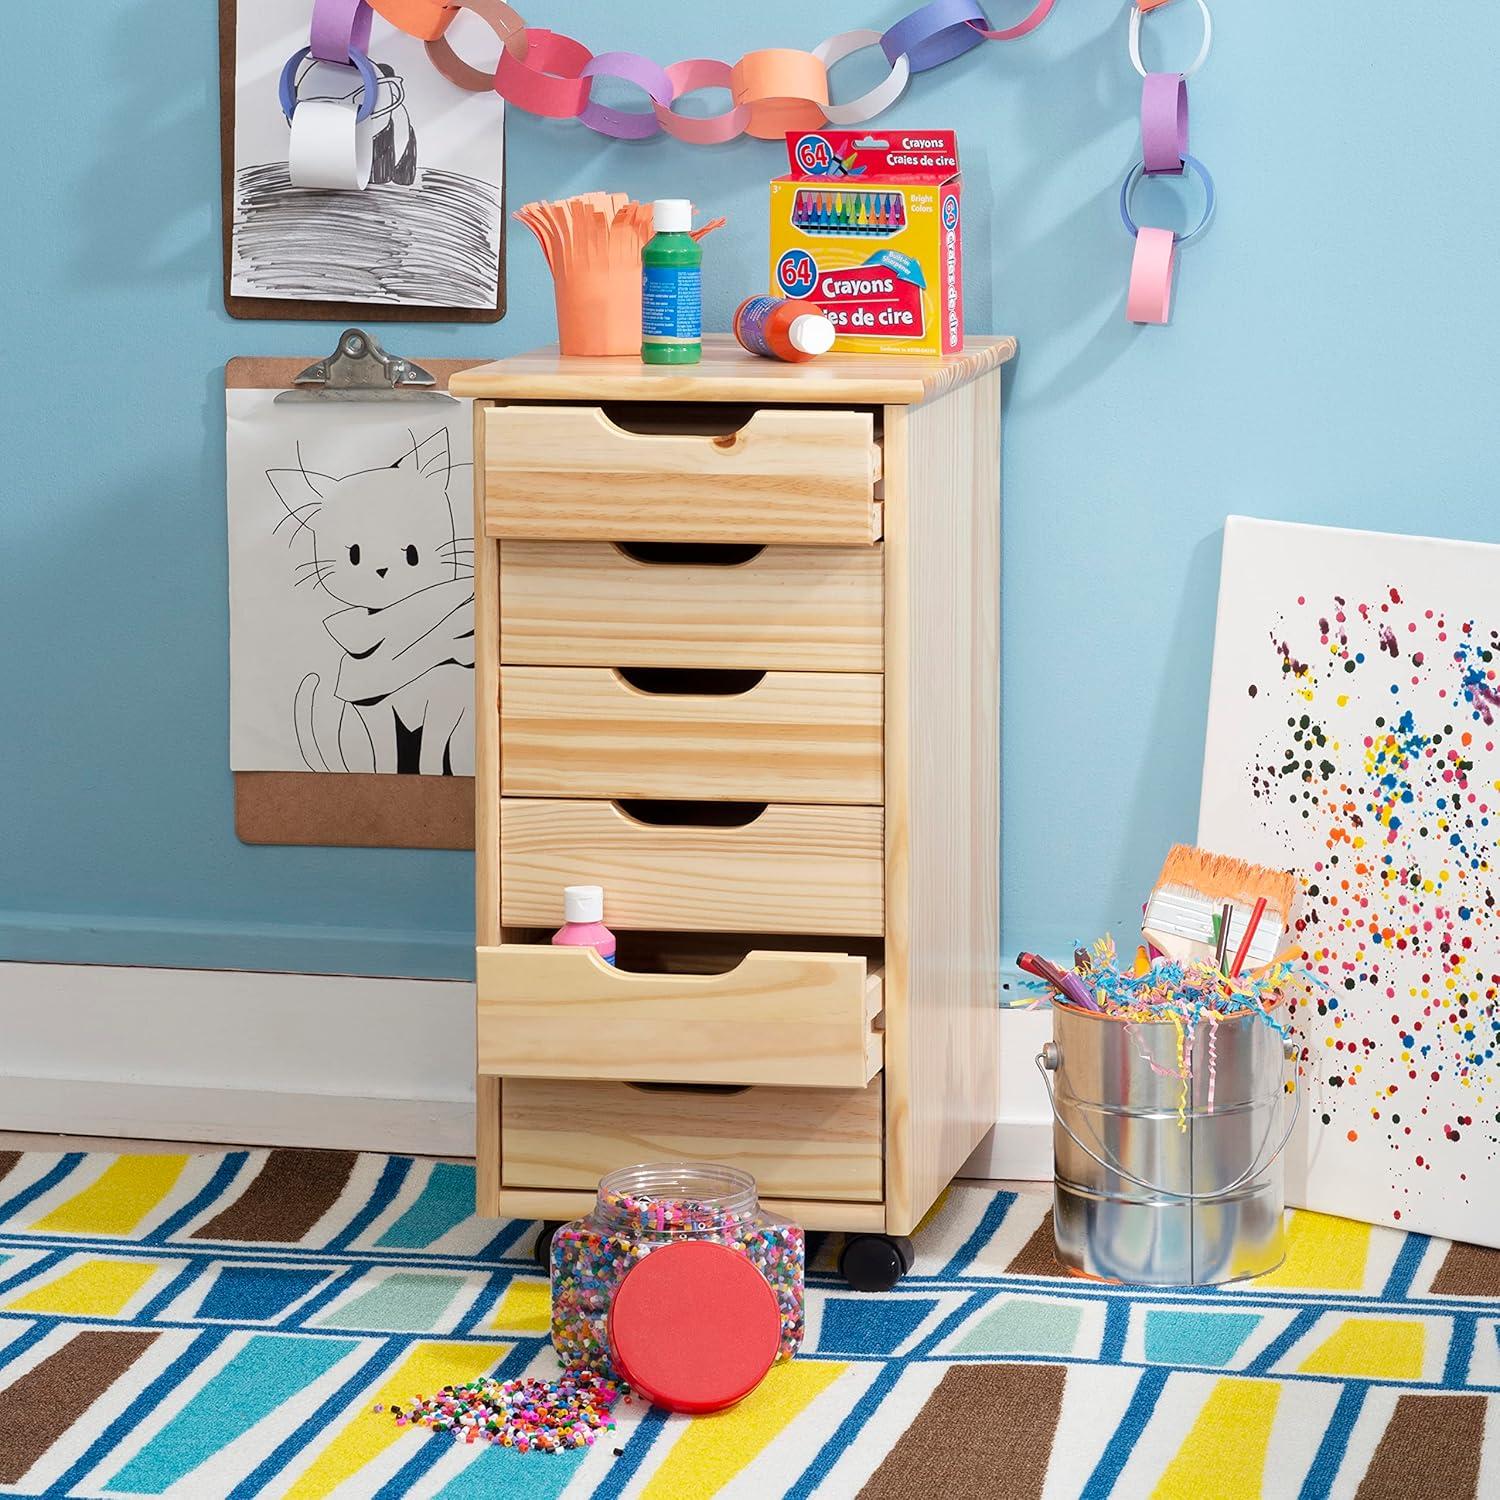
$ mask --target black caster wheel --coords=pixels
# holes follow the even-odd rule
[[[839,1272],[851,1290],[863,1292],[882,1292],[891,1290],[911,1267],[915,1256],[910,1240],[904,1237],[880,1235],[853,1235],[848,1238],[839,1259]]]
[[[555,1234],[563,1225],[563,1221],[542,1221],[532,1251],[534,1261],[542,1270],[550,1270],[552,1241]]]

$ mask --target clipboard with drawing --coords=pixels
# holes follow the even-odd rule
[[[332,355],[322,360],[234,359],[226,367],[227,510],[230,575],[230,763],[234,774],[236,833],[246,843],[463,849],[473,847],[473,766],[472,407],[446,393],[447,378],[479,361],[413,362],[386,354],[370,334],[349,328]]]

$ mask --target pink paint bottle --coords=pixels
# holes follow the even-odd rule
[[[616,937],[603,923],[603,888],[596,885],[574,885],[565,888],[565,924],[553,935],[553,945],[592,947],[607,964],[614,965],[616,961]]]

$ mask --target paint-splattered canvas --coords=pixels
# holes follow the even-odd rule
[[[1202,846],[1297,871],[1302,888],[1296,936],[1327,989],[1293,1014],[1304,1063],[1305,1109],[1288,1163],[1288,1200],[1300,1206],[1491,1245],[1500,1245],[1500,910],[1500,750],[1500,547],[1232,518],[1226,528],[1199,833]]]

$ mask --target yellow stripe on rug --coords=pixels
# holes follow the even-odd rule
[[[161,1267],[157,1263],[121,1260],[92,1259],[73,1267],[65,1273],[34,1288],[5,1305],[7,1310],[78,1316],[118,1317]]]
[[[1183,1443],[1152,1492],[1151,1500],[1251,1500],[1262,1495],[1266,1460],[1281,1389],[1276,1381],[1227,1378],[1218,1380]]]
[[[486,1324],[489,1329],[509,1333],[535,1335],[545,1333],[550,1329],[550,1282],[517,1277],[507,1287],[495,1311]]]
[[[640,1500],[707,1500],[758,1457],[776,1437],[848,1368],[846,1364],[800,1359],[773,1368],[759,1387],[737,1405],[724,1412],[694,1419],[683,1431],[641,1492]]]
[[[361,1400],[361,1408],[284,1495],[285,1500],[322,1500],[397,1441],[409,1441],[415,1450],[418,1440],[429,1436],[425,1428],[398,1427],[389,1409],[394,1404],[406,1408],[416,1396],[431,1396],[445,1385],[466,1383],[492,1371],[510,1350],[510,1344],[434,1343],[419,1343],[374,1392],[368,1392]],[[387,1409],[375,1412],[377,1404]]]
[[[1276,1287],[1339,1291],[1363,1291],[1372,1225],[1302,1210],[1294,1210],[1288,1227],[1286,1259],[1278,1269],[1255,1279],[1255,1288]]]
[[[1425,1328],[1421,1321],[1351,1317],[1342,1323],[1335,1332],[1308,1355],[1298,1367],[1301,1372],[1351,1378],[1418,1380],[1422,1379],[1425,1356]]]
[[[28,1227],[35,1232],[89,1235],[129,1235],[155,1209],[176,1184],[189,1159],[187,1155],[140,1154],[119,1156],[91,1185],[63,1202]]]

